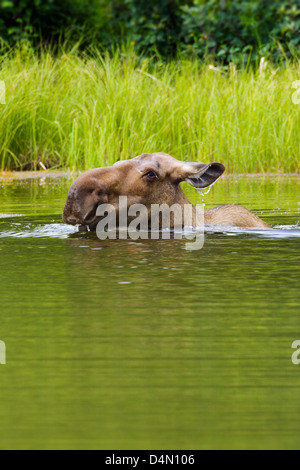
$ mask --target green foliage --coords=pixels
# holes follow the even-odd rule
[[[183,32],[184,51],[190,51],[199,56],[210,54],[216,55],[216,57],[227,62],[236,62],[243,58],[246,63],[250,52],[253,60],[264,56],[271,56],[276,59],[282,56],[283,48],[288,56],[292,56],[300,45],[300,6],[298,1],[266,0],[247,0],[239,1],[217,0],[208,0],[203,5],[183,6]]]
[[[223,62],[240,61],[241,57],[247,63],[249,54],[252,53],[252,60],[262,56],[282,57],[282,49],[290,57],[300,45],[300,9],[298,0],[283,1],[279,0],[243,0],[239,1],[229,0],[210,0],[203,2],[192,0],[179,1],[175,0],[155,0],[151,2],[141,2],[137,0],[114,0],[112,4],[112,14],[111,25],[114,29],[114,35],[118,35],[121,40],[127,39],[136,44],[138,50],[156,51],[165,56],[178,50],[201,57],[212,54]]]
[[[6,82],[6,105],[0,105],[0,169],[38,169],[40,161],[48,168],[65,168],[86,169],[102,166],[146,152],[167,152],[182,160],[191,161],[220,161],[225,164],[229,172],[237,173],[260,172],[300,172],[300,147],[299,136],[300,120],[299,105],[293,103],[292,97],[295,92],[293,85],[300,78],[300,64],[291,64],[278,68],[269,63],[265,68],[245,70],[231,66],[227,72],[201,64],[196,60],[170,61],[167,65],[151,59],[143,59],[131,53],[117,52],[113,55],[102,55],[98,52],[85,56],[75,50],[55,57],[48,51],[43,51],[38,55],[23,47],[10,53],[1,59],[0,79]]]
[[[91,19],[95,5],[93,1],[89,0],[82,1],[77,0],[0,0],[0,37],[6,42],[10,44],[14,44],[22,40],[29,40],[35,43],[39,43],[41,38],[45,42],[49,41],[53,42],[58,40],[62,34],[68,31],[74,39],[78,39],[83,32],[85,25],[91,27]]]
[[[290,57],[296,57],[300,46],[300,6],[298,0],[155,0],[148,2],[136,0],[58,0],[0,0],[0,37],[11,45],[25,39],[38,46],[42,42],[55,44],[59,38],[68,38],[76,41],[85,39],[85,44],[93,42],[110,48],[121,43],[132,43],[139,53],[156,53],[165,58],[174,56],[179,52],[187,56],[191,55],[200,58],[212,56],[222,63],[247,63],[250,59],[257,62],[261,56],[270,57],[274,60]]]
[[[183,19],[181,12],[182,1],[178,0],[154,0],[150,2],[142,2],[139,0],[114,0],[112,3],[112,15],[110,25],[115,33],[121,40],[126,39],[133,43],[141,50],[154,50],[165,56],[175,52],[182,35]],[[185,5],[193,5],[193,1],[186,0]]]

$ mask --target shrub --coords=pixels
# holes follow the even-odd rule
[[[178,51],[184,54],[202,58],[210,55],[224,63],[234,62],[239,63],[258,59],[263,56],[277,60],[283,57],[295,57],[300,46],[300,9],[299,0],[155,0],[148,2],[136,0],[59,0],[0,0],[0,37],[10,44],[14,44],[24,39],[39,45],[41,41],[55,44],[62,36],[75,41],[85,39],[85,44],[97,41],[98,45],[109,47],[126,42],[131,42],[139,53],[156,53],[165,58],[176,55]]]
[[[154,51],[166,56],[175,53],[179,43],[182,38],[183,17],[181,7],[183,1],[177,0],[154,0],[150,2],[142,2],[138,0],[114,0],[112,3],[112,14],[110,22],[113,32],[113,36],[117,36],[121,42],[125,38],[136,45],[137,49],[147,51]],[[184,2],[188,6],[193,6],[193,0]]]
[[[78,0],[0,0],[0,36],[6,43],[13,44],[23,40],[29,40],[32,42],[39,43],[41,37],[44,42],[52,42],[57,41],[63,32],[69,31],[73,37],[79,38],[87,24],[91,22],[91,18],[95,8],[95,3],[91,0],[85,0],[85,2]]]
[[[298,0],[283,1],[279,0],[240,0],[209,0],[205,1],[187,0],[183,2],[176,0],[155,0],[151,2],[142,2],[135,0],[114,0],[112,4],[112,17],[110,23],[113,30],[112,37],[118,36],[120,40],[128,39],[135,44],[138,50],[156,51],[165,56],[172,54],[178,49],[186,53],[202,57],[209,54],[216,56],[222,62],[240,61],[242,57],[246,62],[251,52],[253,61],[262,56],[271,56],[275,59],[282,58],[283,48],[288,56],[292,56],[300,45],[300,10]]]
[[[227,62],[240,60],[242,56],[247,63],[249,54],[253,51],[252,56],[254,60],[263,56],[272,56],[276,59],[282,56],[283,48],[288,56],[294,55],[296,50],[300,45],[300,10],[296,1],[268,0],[245,0],[241,1],[215,0],[209,0],[201,5],[186,6],[182,7],[183,15],[183,26],[182,31],[184,46],[184,50],[202,56],[206,54],[216,54],[217,58]]]

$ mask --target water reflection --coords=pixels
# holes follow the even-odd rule
[[[220,232],[207,234],[204,249],[197,252],[185,251],[185,240],[99,241],[95,234],[80,234],[61,223],[61,213],[69,181],[38,186],[35,181],[10,185],[0,194],[2,214],[26,214],[21,217],[0,219],[0,269],[1,318],[0,337],[7,345],[7,366],[0,366],[0,448],[86,448],[123,449],[280,448],[298,448],[300,408],[298,397],[299,368],[291,363],[292,343],[300,338],[299,237],[267,238],[257,233]],[[226,180],[213,188],[206,203],[238,202],[264,212],[264,218],[294,234],[300,219],[298,202],[295,196],[298,179],[271,182],[248,180]]]

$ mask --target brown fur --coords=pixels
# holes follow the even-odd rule
[[[111,167],[95,169],[82,174],[71,186],[63,215],[63,219],[66,223],[74,225],[79,224],[95,229],[97,222],[96,211],[99,204],[111,203],[118,210],[119,196],[128,196],[128,207],[134,204],[142,204],[147,207],[150,215],[151,204],[166,204],[170,206],[174,204],[191,204],[180,186],[181,182],[186,181],[196,188],[205,188],[214,183],[223,173],[225,169],[223,165],[218,163],[205,164],[201,163],[187,163],[181,162],[169,155],[162,153],[144,154],[130,160],[119,162]],[[205,224],[211,226],[230,225],[253,228],[272,228],[244,207],[233,205],[227,205],[205,211]]]

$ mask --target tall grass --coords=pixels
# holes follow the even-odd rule
[[[164,151],[182,160],[207,161],[214,160],[224,162],[229,171],[237,173],[254,172],[298,172],[300,168],[300,106],[293,103],[293,82],[300,79],[300,65],[293,64],[276,69],[269,63],[265,70],[249,71],[232,68],[226,73],[192,60],[174,61],[168,64],[162,64],[146,59],[140,59],[129,53],[116,52],[113,57],[96,52],[91,56],[84,57],[75,50],[55,57],[48,51],[38,57],[28,48],[24,47],[0,57],[0,79],[6,82],[7,105],[0,105],[0,164],[3,169],[38,169],[41,163],[48,168],[86,169],[111,164],[120,159],[126,159],[145,152]]]

